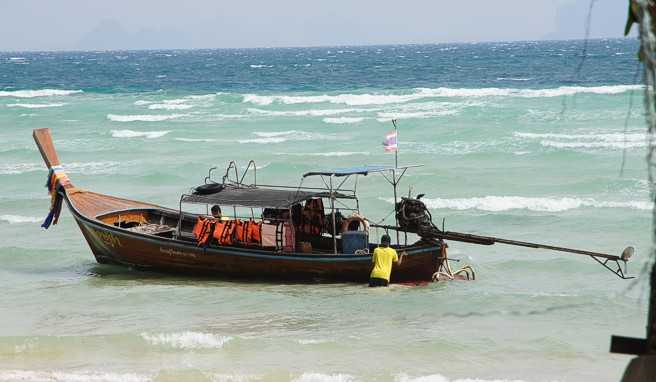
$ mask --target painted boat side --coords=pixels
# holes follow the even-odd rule
[[[92,217],[84,215],[77,207],[74,193],[71,197],[66,195],[67,204],[98,262],[120,264],[142,269],[151,269],[165,272],[260,279],[299,280],[326,280],[363,282],[368,279],[371,266],[371,256],[341,255],[278,254],[262,250],[232,247],[200,247],[188,242],[133,232],[106,224]],[[401,266],[394,268],[392,281],[429,280],[437,268],[440,246],[420,246],[406,249],[408,255]],[[147,204],[136,202],[140,205],[134,208],[140,208]],[[103,194],[94,194],[95,197],[102,198]],[[97,211],[108,212],[103,209],[93,209]]]

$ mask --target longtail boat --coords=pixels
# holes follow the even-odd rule
[[[58,158],[49,129],[35,129],[32,135],[49,171],[47,187],[51,195],[51,209],[43,225],[44,229],[57,222],[63,203],[67,205],[98,263],[124,265],[135,269],[218,277],[288,280],[365,282],[369,277],[375,243],[369,236],[369,228],[374,227],[396,233],[396,243],[391,246],[405,255],[402,265],[394,267],[391,282],[431,281],[475,278],[473,268],[466,266],[454,272],[450,266],[445,239],[483,245],[499,243],[566,252],[589,256],[621,278],[626,278],[623,267],[634,252],[630,246],[619,256],[602,253],[440,230],[433,224],[431,214],[419,198],[397,198],[397,186],[407,170],[417,166],[365,166],[347,169],[307,172],[297,187],[257,184],[257,168],[252,160],[241,175],[235,162],[230,162],[220,182],[213,179],[211,168],[203,184],[180,197],[177,209],[106,195],[77,188],[67,176]],[[393,185],[395,225],[374,224],[361,215],[356,190],[358,175],[381,174]],[[303,180],[310,177],[320,177],[325,187],[303,187]],[[232,212],[232,217],[209,215],[210,206]],[[204,206],[206,214],[186,212],[182,207],[188,205]],[[350,179],[356,179],[352,189],[345,186]],[[246,183],[247,174],[252,174],[253,183]]]

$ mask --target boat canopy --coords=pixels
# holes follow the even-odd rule
[[[226,185],[221,191],[215,193],[202,195],[198,194],[184,195],[180,201],[184,203],[201,204],[211,204],[237,206],[255,208],[266,208],[287,209],[292,207],[293,205],[310,199],[322,197],[330,198],[330,193],[323,190],[277,189],[253,187],[255,186],[240,187],[232,185]],[[335,198],[353,198],[352,196],[341,194],[335,194]]]
[[[422,166],[420,165],[411,165],[395,167],[396,166],[368,165],[363,165],[365,166],[360,166],[348,168],[340,168],[331,170],[323,171],[314,171],[308,172],[303,175],[304,178],[310,176],[331,176],[340,177],[354,175],[367,175],[370,173],[376,173],[395,170],[406,170],[409,168]]]

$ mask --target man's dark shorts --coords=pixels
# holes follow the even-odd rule
[[[369,287],[387,287],[389,283],[388,280],[380,278],[370,278],[369,283]]]

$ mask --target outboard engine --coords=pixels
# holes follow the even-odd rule
[[[439,239],[436,235],[441,232],[434,224],[432,221],[432,217],[427,207],[422,201],[418,199],[402,197],[401,201],[396,204],[396,216],[399,226],[405,231],[418,234],[422,239],[431,241]]]

